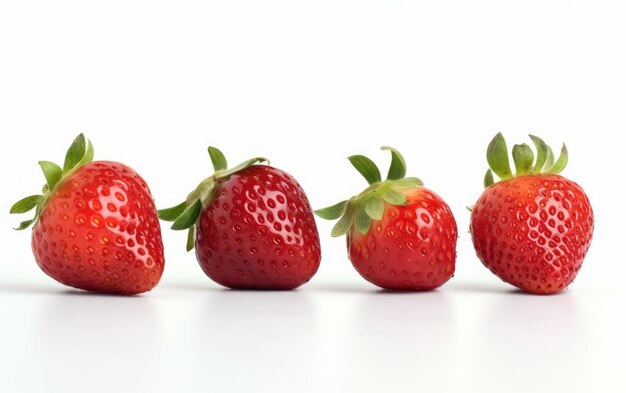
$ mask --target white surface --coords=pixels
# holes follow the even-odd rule
[[[460,229],[456,277],[436,292],[413,294],[382,293],[363,281],[347,262],[344,240],[329,238],[331,223],[319,222],[323,250],[322,267],[311,283],[294,292],[242,292],[222,290],[203,275],[192,254],[184,254],[184,234],[164,231],[167,269],[160,285],[149,294],[130,298],[95,295],[65,289],[40,272],[31,256],[29,234],[12,231],[19,218],[0,214],[0,392],[109,392],[114,391],[187,392],[292,391],[315,392],[373,391],[476,392],[624,392],[626,338],[623,239],[623,134],[626,129],[626,53],[624,49],[626,7],[617,1],[432,1],[185,1],[56,1],[0,1],[0,163],[4,169],[0,206],[6,212],[14,200],[37,191],[44,181],[35,162],[43,159],[60,161],[69,143],[81,130],[95,143],[96,158],[122,161],[138,170],[149,183],[159,207],[174,204],[209,172],[208,143],[221,147],[233,163],[261,153],[300,180],[314,206],[325,206],[360,190],[365,185],[344,157],[357,153],[367,154],[386,168],[388,156],[376,148],[387,144],[400,148],[407,158],[410,174],[419,176],[450,203]],[[528,132],[538,133],[554,146],[567,141],[571,160],[565,174],[585,187],[596,212],[596,237],[577,281],[563,294],[550,297],[527,296],[513,291],[483,268],[472,251],[465,208],[479,197],[485,165],[484,149],[496,131],[504,132],[510,143],[524,141]]]

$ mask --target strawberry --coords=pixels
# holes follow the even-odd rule
[[[512,150],[516,173],[514,177],[510,168],[507,146],[502,134],[498,133],[488,146],[487,159],[490,167],[485,176],[485,190],[472,209],[470,229],[474,246],[478,257],[487,268],[502,280],[530,293],[541,294],[553,294],[565,289],[575,278],[580,269],[591,242],[594,226],[594,216],[590,202],[584,191],[578,184],[559,175],[568,162],[568,153],[564,144],[556,163],[552,150],[538,137],[529,135],[537,150],[537,158],[527,144],[515,145]],[[502,180],[494,183],[494,173]]]
[[[294,178],[282,170],[266,165],[254,165],[268,160],[261,157],[252,158],[229,170],[226,159],[221,151],[214,147],[208,147],[215,173],[201,182],[182,204],[159,211],[159,217],[166,221],[173,221],[172,230],[189,230],[187,240],[187,252],[195,247],[196,257],[203,271],[214,281],[229,288],[256,289],[293,289],[309,281],[318,269],[321,257],[319,237],[310,205],[305,192]]]
[[[336,237],[347,234],[347,245],[349,257],[354,267],[365,279],[382,288],[394,290],[429,290],[439,287],[451,278],[455,270],[457,227],[453,214],[447,204],[434,192],[424,187],[420,179],[406,176],[406,162],[398,151],[390,147],[381,147],[391,152],[392,159],[387,179],[383,181],[378,167],[367,157],[359,155],[349,157],[349,161],[363,175],[370,185],[361,193],[336,205],[314,212],[321,218],[332,220],[340,218],[332,230],[331,236]]]
[[[11,213],[24,213],[35,209],[34,219],[22,222],[17,229],[22,231],[34,223],[32,234],[32,248],[37,263],[46,274],[63,284],[88,291],[129,295],[149,291],[159,282],[164,266],[164,259],[160,228],[154,203],[146,182],[133,170],[124,164],[108,161],[93,161],[93,145],[81,134],[74,141],[67,153],[63,168],[51,162],[39,161],[47,182],[42,194],[29,196],[17,202],[11,209]]]

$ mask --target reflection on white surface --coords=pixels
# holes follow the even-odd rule
[[[183,361],[178,365],[176,377],[183,391],[193,391],[201,388],[210,389],[219,386],[229,391],[244,391],[252,387],[256,390],[273,391],[277,386],[310,380],[312,371],[317,367],[315,356],[316,340],[323,339],[316,332],[317,315],[307,293],[301,291],[291,292],[280,291],[276,292],[216,290],[198,294],[198,299],[189,311],[190,322],[179,328],[178,350]]]
[[[615,294],[571,290],[557,296],[530,296],[498,287],[461,285],[426,293],[397,293],[380,291],[366,284],[326,286],[317,285],[291,292],[231,291],[207,285],[164,286],[146,296],[126,297],[95,295],[54,286],[24,286],[0,283],[0,311],[5,322],[0,326],[1,368],[0,391],[95,392],[128,391],[172,392],[241,391],[268,392],[425,391],[429,392],[538,391],[586,392],[601,388],[603,392],[621,391],[624,384],[620,364],[626,340],[616,332],[626,331],[625,320],[614,312],[624,304]]]
[[[586,386],[594,380],[589,374],[590,350],[591,343],[585,320],[592,319],[594,315],[585,315],[585,310],[581,310],[575,295],[567,292],[554,296],[535,296],[513,291],[506,296],[501,296],[490,299],[486,307],[477,314],[477,322],[473,332],[472,349],[469,353],[468,364],[477,365],[472,367],[474,371],[469,379],[473,392],[507,387],[506,392],[544,391],[549,386],[552,391],[593,391],[592,386]]]
[[[441,291],[418,293],[399,293],[380,291],[360,296],[350,314],[350,322],[345,332],[345,345],[343,349],[346,356],[345,372],[351,381],[359,380],[362,385],[376,391],[385,391],[391,386],[402,389],[411,389],[418,386],[425,391],[438,391],[446,387],[447,383],[442,383],[441,376],[448,370],[454,370],[457,362],[456,352],[458,339],[455,329],[456,321],[449,295]]]
[[[41,371],[36,381],[42,385],[40,391],[50,388],[61,390],[68,384],[68,377],[72,382],[69,386],[82,384],[84,388],[91,390],[94,384],[96,391],[109,388],[117,381],[124,381],[124,388],[132,391],[155,390],[159,387],[158,375],[162,365],[159,321],[150,298],[131,298],[88,294],[76,291],[68,291],[61,295],[52,297],[41,303],[36,319],[33,342],[36,346],[38,355],[33,360],[32,366]]]
[[[21,321],[10,327],[13,331],[10,338],[3,334],[5,353],[8,346],[10,354],[16,354],[17,358],[3,359],[3,369],[13,371],[7,374],[8,378],[14,378],[11,383],[24,391],[108,391],[122,381],[125,388],[135,391],[159,389],[159,385],[154,375],[161,367],[161,358],[159,321],[150,298],[100,295],[71,290],[50,291],[44,294],[19,290],[8,294],[4,286],[3,296],[11,301],[3,304],[4,315],[22,317]]]

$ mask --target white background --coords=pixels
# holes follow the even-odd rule
[[[626,6],[617,1],[398,1],[394,0],[334,1],[56,1],[0,0],[0,164],[3,170],[0,223],[0,392],[246,392],[360,392],[409,391],[436,392],[626,392],[624,357],[626,341],[623,238],[623,136],[626,126]],[[406,155],[410,175],[418,176],[447,200],[456,216],[460,232],[456,277],[432,293],[398,294],[381,292],[360,278],[347,260],[344,239],[330,239],[331,222],[319,222],[323,251],[322,267],[310,283],[293,292],[226,291],[205,277],[192,255],[184,252],[184,234],[164,230],[167,267],[160,285],[148,294],[129,298],[87,294],[60,286],[37,269],[30,250],[30,233],[11,230],[23,218],[6,215],[13,201],[38,191],[44,182],[37,160],[61,161],[70,141],[82,131],[95,143],[96,158],[121,161],[137,169],[149,183],[160,208],[177,203],[211,170],[206,145],[221,146],[232,164],[260,153],[301,181],[314,207],[327,206],[359,191],[366,185],[345,158],[363,152],[387,168],[389,158],[380,145],[394,145]],[[467,229],[469,214],[465,209],[481,194],[487,143],[497,131],[502,131],[510,143],[528,141],[526,133],[536,133],[556,148],[567,141],[571,162],[564,173],[587,189],[596,213],[596,236],[580,275],[565,293],[547,298],[520,294],[490,274],[475,257]]]

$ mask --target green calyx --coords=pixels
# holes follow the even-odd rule
[[[205,179],[187,196],[186,200],[175,206],[165,209],[159,210],[158,215],[161,220],[166,221],[173,222],[171,229],[176,230],[188,230],[187,244],[186,248],[188,252],[195,247],[195,226],[198,219],[203,208],[207,206],[215,199],[217,186],[219,182],[227,180],[230,176],[247,168],[259,163],[264,163],[269,164],[269,160],[263,157],[255,157],[245,161],[238,165],[229,169],[227,165],[227,161],[223,153],[218,149],[214,147],[209,147],[208,152],[212,162],[215,172],[209,177]]]
[[[396,149],[384,145],[381,149],[391,152],[391,163],[386,180],[382,180],[381,172],[374,162],[365,156],[359,155],[350,156],[348,159],[358,172],[365,178],[369,185],[365,190],[349,199],[328,207],[314,211],[316,215],[324,219],[331,220],[339,219],[332,230],[331,235],[337,237],[344,235],[353,227],[361,233],[366,234],[370,229],[372,220],[379,220],[383,218],[386,203],[393,205],[406,205],[406,198],[402,190],[422,186],[423,182],[419,179],[414,177],[406,177],[406,164],[404,158]]]
[[[16,230],[22,230],[27,228],[36,222],[57,185],[59,184],[73,172],[84,165],[92,161],[94,156],[94,151],[92,143],[81,133],[73,141],[66,154],[63,167],[49,161],[38,161],[47,182],[42,189],[42,193],[28,196],[20,200],[13,205],[10,210],[10,214],[21,214],[26,213],[34,209],[35,213],[33,218],[20,223]]]
[[[513,146],[512,153],[515,169],[514,175],[510,166],[508,149],[504,138],[500,132],[492,139],[487,150],[487,159],[490,169],[487,170],[484,179],[484,186],[487,188],[495,183],[494,174],[498,176],[501,180],[505,180],[521,176],[535,174],[558,174],[564,170],[568,161],[568,152],[566,146],[563,145],[559,156],[556,162],[553,150],[540,138],[533,135],[529,135],[536,149],[536,156],[531,147],[526,144],[518,144]]]

